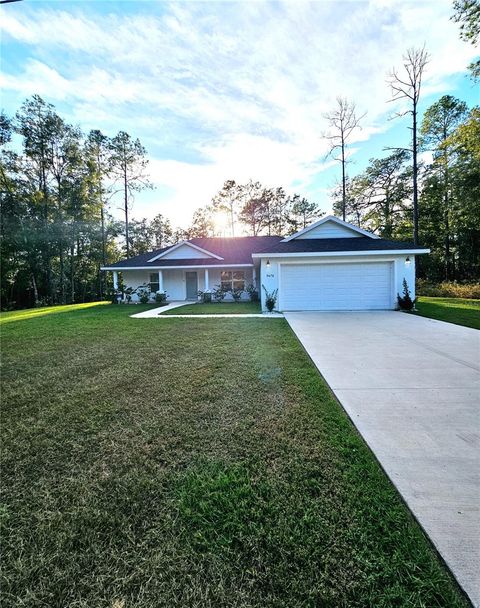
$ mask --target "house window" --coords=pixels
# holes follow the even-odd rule
[[[160,290],[159,289],[159,277],[158,273],[151,273],[150,276],[150,280],[149,284],[150,286],[150,290],[153,294]]]
[[[245,290],[245,271],[221,271],[221,286],[222,290],[227,291],[231,291],[234,289],[238,289]]]

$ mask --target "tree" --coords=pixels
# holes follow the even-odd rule
[[[450,219],[453,209],[452,185],[450,182],[451,162],[453,143],[450,138],[456,129],[465,119],[468,113],[467,106],[464,102],[447,95],[428,108],[424,115],[421,127],[421,144],[423,148],[433,151],[433,163],[430,168],[430,173],[437,173],[439,190],[443,204],[443,228],[445,248],[445,278],[449,280],[452,270],[452,263],[450,251],[451,237]]]
[[[446,143],[451,149],[454,159],[450,176],[453,191],[457,204],[457,212],[454,217],[455,223],[452,230],[456,237],[456,268],[457,278],[466,278],[478,280],[480,276],[480,107],[474,107],[466,118],[451,135]]]
[[[364,188],[362,179],[358,175],[351,178],[347,176],[345,190],[346,198],[345,202],[346,220],[351,223],[363,228],[364,202]],[[344,206],[343,197],[343,184],[338,181],[332,193],[333,203],[332,207],[334,215],[338,216],[342,215],[342,211]]]
[[[291,233],[295,233],[299,230],[306,228],[314,219],[319,219],[324,213],[320,211],[319,206],[315,203],[311,203],[305,198],[295,193],[293,197],[289,197],[289,221],[291,228]]]
[[[480,38],[480,0],[455,0],[453,4],[454,12],[452,18],[455,22],[460,24],[460,38],[465,41],[470,43],[476,47]],[[480,80],[480,59],[477,59],[468,66],[471,76],[474,81]]]
[[[101,202],[98,197],[96,171],[84,137],[78,128],[68,124],[56,113],[55,108],[38,97],[25,100],[14,121],[5,116],[0,116],[0,140],[3,145],[0,154],[0,169],[1,239],[0,250],[2,266],[1,289],[3,307],[20,307],[70,301],[85,301],[96,299],[105,293],[100,271],[103,260],[117,261],[119,254],[115,241],[118,234],[117,224],[107,215],[101,228]],[[17,144],[10,143],[12,131],[21,136],[22,149],[19,153]]]
[[[129,228],[130,248],[130,252],[132,256],[136,256],[142,254],[152,251],[153,247],[152,230],[147,219],[143,218],[142,220],[137,220],[131,219]]]
[[[249,230],[252,236],[257,236],[261,231],[267,227],[269,216],[269,206],[271,201],[272,195],[271,191],[264,187],[260,182],[250,180],[247,184],[238,186],[238,189],[241,202],[241,209],[239,215],[240,220]]]
[[[288,197],[282,187],[278,187],[270,190],[271,194],[268,201],[267,216],[267,235],[283,235],[287,233],[289,224],[289,219],[290,197]]]
[[[231,236],[235,237],[235,224],[238,212],[238,208],[240,200],[240,193],[239,188],[234,180],[227,180],[220,191],[212,198],[212,205],[215,210],[227,214],[229,218]]]
[[[87,165],[89,170],[93,196],[97,199],[100,210],[101,234],[102,266],[106,266],[106,250],[107,246],[105,221],[107,200],[111,194],[111,184],[107,181],[111,173],[112,167],[110,140],[99,130],[91,130],[88,135],[85,145],[85,152]],[[101,300],[106,290],[106,276],[104,272],[101,281]]]
[[[342,217],[344,221],[346,217],[346,184],[347,180],[346,169],[346,165],[348,161],[347,146],[350,138],[356,129],[360,129],[360,122],[366,113],[357,118],[355,104],[349,101],[345,98],[337,97],[337,108],[325,116],[328,121],[330,128],[330,135],[326,135],[327,140],[329,140],[329,151],[327,155],[340,162],[342,171]]]
[[[404,223],[406,212],[410,205],[409,200],[411,193],[411,177],[410,172],[404,168],[409,158],[408,152],[398,151],[388,156],[380,159],[370,159],[369,164],[365,171],[354,179],[352,186],[352,195],[355,197],[364,227],[376,233],[383,238],[390,239],[395,238],[400,225]]]
[[[170,245],[173,243],[173,230],[169,219],[165,218],[162,214],[157,214],[151,222],[150,227],[155,248],[160,249]]]
[[[401,75],[395,68],[390,73],[388,79],[392,94],[391,101],[407,100],[410,106],[407,110],[397,113],[396,117],[410,114],[412,118],[412,146],[408,150],[412,155],[412,166],[413,170],[412,174],[413,186],[413,235],[415,245],[418,245],[419,216],[418,209],[418,130],[418,104],[420,96],[423,73],[426,66],[429,60],[429,56],[424,47],[420,49],[409,48],[403,57],[404,63]]]
[[[215,236],[214,211],[213,207],[209,205],[198,209],[193,213],[192,222],[188,230],[189,238],[202,238]]]
[[[43,242],[42,250],[42,272],[45,276],[46,299],[49,303],[53,303],[55,299],[54,287],[52,279],[52,240],[51,220],[55,210],[50,191],[50,181],[52,177],[50,151],[54,145],[53,141],[55,138],[59,123],[59,116],[55,113],[53,105],[46,103],[39,95],[35,95],[30,99],[25,101],[16,116],[15,131],[22,136],[24,157],[23,162],[23,172],[30,182],[30,189],[36,192],[35,200],[37,205],[41,208],[42,225],[40,234]]]
[[[146,151],[138,139],[133,140],[129,134],[121,130],[111,141],[110,147],[111,151],[112,172],[120,186],[123,196],[123,208],[125,220],[125,231],[126,257],[130,257],[129,216],[129,209],[134,197],[134,193],[152,187],[146,175],[146,170],[148,163],[146,156]]]

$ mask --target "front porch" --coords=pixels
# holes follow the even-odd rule
[[[198,292],[211,292],[220,287],[227,292],[224,301],[233,301],[232,289],[243,289],[241,300],[249,300],[249,295],[246,290],[248,286],[254,285],[258,292],[256,269],[252,264],[232,267],[201,267],[140,269],[124,270],[120,272],[113,270],[113,280],[115,292],[122,286],[125,301],[125,291],[132,291],[129,302],[138,302],[140,298],[138,291],[142,289],[150,292],[150,301],[155,301],[155,293],[160,292],[167,293],[167,301],[198,301]]]

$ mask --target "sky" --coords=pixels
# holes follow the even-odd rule
[[[451,21],[451,1],[337,0],[308,2],[205,2],[113,1],[25,0],[0,6],[1,60],[1,108],[12,116],[26,98],[38,93],[68,121],[87,131],[98,128],[111,137],[123,129],[142,142],[148,152],[150,178],[156,189],[137,193],[131,213],[137,219],[163,213],[176,226],[188,226],[193,210],[207,204],[228,178],[242,183],[252,179],[273,187],[283,186],[288,193],[297,193],[319,204],[324,211],[331,212],[331,193],[340,175],[340,165],[325,157],[328,150],[326,113],[334,109],[338,95],[355,102],[358,114],[367,113],[350,143],[350,175],[363,171],[369,158],[385,156],[387,146],[408,146],[408,118],[391,119],[402,105],[391,103],[386,75],[393,67],[402,68],[402,56],[408,48],[426,46],[431,58],[425,72],[420,108],[421,112],[446,93],[464,100],[471,106],[480,103],[480,93],[469,78],[466,67],[479,51],[458,38],[458,25]],[[111,204],[112,214],[121,216],[116,203]]]

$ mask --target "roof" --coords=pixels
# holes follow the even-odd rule
[[[226,238],[222,237],[200,238],[189,239],[186,243],[190,243],[222,258],[218,259],[208,256],[203,258],[183,259],[159,259],[151,261],[155,257],[175,247],[174,245],[122,260],[114,264],[107,265],[109,269],[140,268],[176,267],[207,266],[253,265],[252,254],[271,248],[281,241],[282,237],[278,236],[251,236],[249,237],[234,237]]]
[[[304,235],[318,227],[328,223],[333,223],[342,226],[348,230],[355,233],[360,234],[369,238],[376,239],[381,238],[372,233],[338,218],[332,215],[328,215],[318,220],[295,233],[283,239],[283,241],[287,242],[298,238],[299,236]]]
[[[346,237],[340,238],[302,239],[287,241],[278,241],[262,251],[255,253],[268,254],[279,254],[328,252],[347,252],[397,250],[425,251],[425,247],[417,246],[410,242],[388,240],[379,238],[373,239],[369,237],[362,237],[352,238]]]

